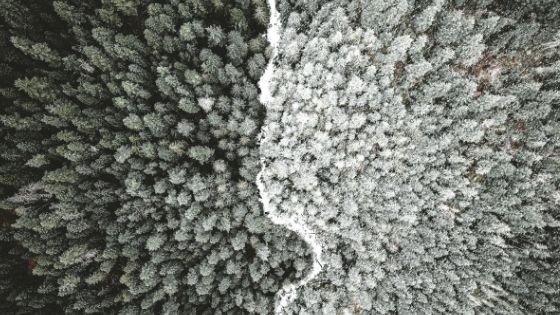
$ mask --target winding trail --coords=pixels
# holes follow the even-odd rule
[[[266,167],[266,162],[264,158],[261,158],[261,169],[256,178],[256,183],[259,190],[264,211],[274,224],[282,225],[295,232],[309,245],[313,254],[313,261],[312,270],[304,278],[297,282],[285,285],[278,293],[278,301],[275,310],[275,314],[282,314],[284,309],[297,298],[297,289],[305,285],[319,274],[323,267],[322,258],[323,248],[317,238],[317,234],[305,223],[305,219],[303,215],[295,216],[279,215],[271,204],[271,197],[266,190],[262,177]],[[261,103],[265,105],[270,104],[273,100],[271,89],[271,82],[274,69],[274,61],[277,54],[280,38],[280,18],[279,13],[276,7],[276,0],[267,0],[270,10],[270,23],[267,32],[267,37],[272,49],[272,55],[265,71],[258,84],[261,92],[260,97]],[[263,126],[260,136],[260,143],[266,142],[267,136],[266,127]]]

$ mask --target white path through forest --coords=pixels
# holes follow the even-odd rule
[[[266,167],[266,162],[263,158],[261,161],[262,166],[261,170],[257,176],[256,181],[259,190],[264,211],[274,224],[281,225],[297,233],[309,246],[313,254],[313,262],[312,269],[304,278],[297,282],[286,285],[278,292],[277,302],[275,309],[275,314],[282,314],[285,307],[295,300],[297,296],[299,288],[305,285],[319,274],[323,268],[322,259],[322,254],[323,250],[322,246],[317,238],[317,234],[305,223],[306,219],[302,216],[279,215],[271,203],[270,197],[266,190],[262,177]],[[259,82],[260,92],[261,90],[260,101],[265,107],[272,102],[273,98],[271,90],[271,82],[274,71],[274,60],[277,54],[280,38],[280,32],[281,26],[279,13],[276,7],[276,0],[267,0],[270,10],[270,23],[267,32],[267,37],[272,49],[272,55],[265,71]],[[266,139],[266,126],[263,126],[260,137],[262,144]]]

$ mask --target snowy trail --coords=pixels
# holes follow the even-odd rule
[[[263,157],[261,160],[262,167],[256,179],[257,186],[259,190],[264,211],[275,225],[282,225],[295,232],[310,246],[313,254],[313,264],[311,272],[298,282],[289,284],[283,287],[278,293],[278,303],[275,307],[275,314],[282,314],[284,309],[297,297],[297,289],[305,285],[319,274],[322,269],[322,256],[323,248],[317,238],[317,234],[309,227],[305,223],[305,219],[301,213],[299,216],[283,216],[278,214],[271,204],[271,198],[265,188],[262,177],[266,167],[266,163]],[[263,105],[271,104],[273,100],[270,84],[274,70],[274,60],[276,56],[280,38],[280,24],[279,13],[276,7],[276,0],[267,0],[270,10],[270,23],[267,32],[267,37],[272,49],[272,55],[265,71],[259,82],[259,86],[261,91],[260,100]],[[261,143],[266,142],[266,129],[264,126],[261,132]]]

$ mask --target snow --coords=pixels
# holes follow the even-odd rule
[[[256,181],[264,211],[274,224],[281,225],[297,233],[309,246],[313,254],[313,263],[311,271],[304,278],[297,282],[285,285],[278,293],[278,302],[275,308],[275,314],[282,314],[284,310],[290,303],[294,301],[298,294],[298,288],[302,287],[315,278],[322,271],[322,256],[323,248],[316,236],[316,234],[306,223],[302,213],[298,216],[292,216],[280,215],[271,203],[270,195],[267,192],[262,178],[266,167],[265,159],[261,159],[262,168],[257,176]],[[272,49],[272,56],[262,77],[259,82],[259,86],[261,91],[260,102],[266,106],[272,104],[273,98],[271,90],[271,82],[274,71],[274,63],[280,39],[280,21],[275,0],[267,0],[270,8],[270,23],[267,32],[267,37]],[[265,142],[267,137],[265,127],[260,134],[261,143]]]

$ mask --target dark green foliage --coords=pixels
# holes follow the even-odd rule
[[[170,0],[157,2],[138,0],[67,1],[20,1],[0,1],[2,59],[0,131],[1,137],[0,197],[2,203],[0,247],[11,253],[0,261],[2,307],[2,313],[133,314],[197,314],[270,313],[274,296],[284,281],[292,281],[301,274],[307,252],[303,243],[294,235],[273,225],[264,217],[254,181],[258,163],[257,135],[263,114],[258,99],[257,81],[266,64],[265,44],[259,44],[265,31],[267,10],[265,0],[235,1]]]

